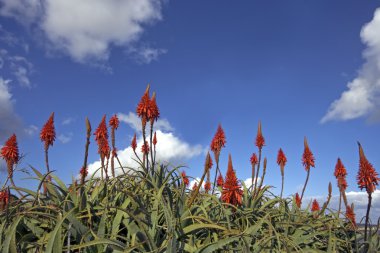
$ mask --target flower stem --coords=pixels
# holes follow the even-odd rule
[[[372,193],[368,193],[368,202],[366,216],[365,224],[364,239],[365,243],[367,240],[367,232],[369,220],[369,215],[371,206],[372,198]]]
[[[301,197],[301,201],[302,201],[306,187],[309,179],[310,173],[310,167],[307,167],[307,175],[306,179],[302,192]]]
[[[282,199],[284,186],[284,169],[282,164],[281,167],[281,171],[282,181],[281,190],[280,199]]]

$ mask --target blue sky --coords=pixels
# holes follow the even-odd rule
[[[237,1],[163,1],[155,0],[125,1],[25,0],[0,0],[0,140],[2,144],[14,131],[18,135],[20,150],[25,156],[20,168],[27,168],[30,164],[44,171],[43,146],[39,139],[39,131],[49,116],[54,111],[58,139],[50,151],[51,166],[61,178],[68,182],[80,169],[83,160],[85,133],[84,118],[89,117],[94,130],[103,115],[121,114],[123,121],[117,133],[117,147],[127,156],[129,143],[136,129],[135,108],[148,82],[156,93],[161,115],[161,140],[166,141],[162,158],[188,166],[187,174],[200,177],[204,161],[204,154],[220,122],[227,136],[227,147],[222,151],[221,170],[226,172],[228,153],[231,153],[238,177],[244,180],[250,176],[249,155],[257,151],[254,145],[258,121],[261,120],[266,144],[263,155],[268,158],[267,184],[275,186],[274,192],[278,192],[281,178],[276,161],[277,151],[281,147],[287,156],[285,194],[294,194],[303,185],[306,175],[301,163],[304,135],[308,138],[310,147],[316,158],[316,168],[311,170],[311,178],[306,194],[310,196],[326,196],[328,181],[336,185],[333,172],[337,158],[341,158],[348,171],[348,191],[352,191],[352,200],[360,202],[364,197],[358,193],[355,180],[358,167],[358,149],[356,141],[360,141],[370,161],[379,172],[380,159],[378,155],[380,136],[380,39],[379,35],[380,23],[380,4],[376,1]],[[98,159],[94,139],[90,151],[90,161],[94,162]],[[16,181],[26,185],[31,184],[21,179],[26,176],[16,172]],[[380,194],[374,200],[374,205],[380,213]]]

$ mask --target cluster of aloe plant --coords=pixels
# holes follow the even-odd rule
[[[181,167],[174,167],[156,160],[156,148],[157,138],[153,131],[155,122],[159,115],[154,95],[150,99],[148,87],[136,110],[142,122],[143,144],[140,154],[137,149],[136,136],[131,144],[138,166],[134,168],[123,166],[118,159],[115,144],[115,131],[118,125],[117,117],[111,118],[110,125],[112,132],[112,145],[108,147],[108,133],[104,118],[95,133],[95,138],[98,144],[101,161],[101,177],[95,177],[95,173],[88,176],[87,165],[88,148],[92,131],[90,123],[86,118],[86,140],[84,162],[80,173],[80,180],[73,179],[70,185],[65,184],[49,169],[48,150],[55,138],[52,115],[41,133],[41,139],[44,143],[47,172],[42,174],[38,169],[32,168],[39,185],[35,190],[26,189],[15,185],[12,178],[19,158],[16,138],[3,147],[2,156],[8,163],[8,176],[0,193],[0,252],[376,252],[380,250],[380,239],[375,228],[371,227],[364,233],[358,230],[352,219],[343,218],[339,211],[328,208],[332,193],[331,182],[327,188],[327,199],[320,209],[314,204],[301,208],[302,198],[276,196],[271,191],[271,186],[263,184],[267,167],[266,157],[261,162],[262,150],[265,142],[262,136],[260,123],[255,145],[259,148],[259,156],[253,155],[251,159],[252,167],[252,185],[248,187],[237,180],[233,167],[231,156],[229,156],[227,175],[223,178],[220,171],[219,157],[225,142],[224,132],[219,127],[210,147],[216,161],[214,182],[211,184],[210,171],[213,167],[211,155],[207,154],[202,178],[191,190],[188,186],[189,181]],[[309,154],[304,157],[304,164],[309,170],[313,163],[313,156]],[[277,159],[283,176],[286,159],[284,154]],[[146,136],[146,124],[150,122],[150,136]],[[213,189],[206,187],[202,189],[204,179]],[[258,181],[260,167],[262,167],[261,181]],[[115,173],[117,169],[124,173]],[[111,176],[107,175],[110,168]],[[7,185],[9,178],[11,185]]]

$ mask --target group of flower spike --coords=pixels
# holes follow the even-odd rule
[[[190,207],[205,181],[204,188],[206,194],[212,190],[213,195],[216,186],[221,188],[221,201],[236,206],[242,206],[243,190],[233,168],[231,154],[228,158],[228,169],[224,179],[219,168],[219,160],[222,148],[226,145],[226,137],[221,125],[219,125],[209,148],[213,152],[216,166],[213,184],[210,178],[210,173],[213,163],[210,153],[207,153],[203,174],[199,182],[195,183],[192,189],[192,195],[188,203]],[[136,134],[134,136],[131,143],[132,150],[145,171],[153,174],[155,166],[157,137],[155,131],[153,135],[154,123],[159,118],[160,114],[156,101],[155,93],[150,97],[148,85],[135,111],[141,120],[143,143],[141,147],[142,160],[136,152],[137,145]],[[108,180],[108,165],[110,160],[112,177],[115,177],[115,170],[114,159],[116,159],[123,171],[123,167],[118,158],[115,143],[115,132],[119,125],[119,118],[115,114],[108,123],[111,129],[111,140],[112,152],[108,139],[108,130],[106,122],[106,116],[104,115],[98,127],[94,133],[97,144],[101,162],[101,178]],[[20,159],[16,136],[14,133],[5,143],[1,150],[1,156],[7,164],[8,177],[0,191],[0,211],[5,209],[10,201],[10,188],[7,184],[9,180],[12,187],[23,197],[22,193],[18,191],[13,180],[14,170]],[[366,240],[372,196],[380,179],[372,164],[367,159],[359,142],[359,169],[357,177],[357,182],[360,189],[366,189],[368,197],[368,203],[365,224],[365,240]],[[263,159],[263,169],[259,185],[258,183],[262,154],[262,149],[265,144],[260,121],[259,123],[255,144],[258,149],[258,156],[254,152],[250,159],[252,167],[252,177],[251,188],[252,198],[256,197],[263,188],[263,183],[265,176],[267,164],[267,158]],[[347,185],[346,178],[347,172],[340,158],[338,158],[334,172],[340,194],[338,214],[340,213],[342,198],[346,209],[346,217],[351,223],[353,228],[356,228],[354,206],[348,204],[345,192]],[[46,169],[47,169],[46,180],[43,185],[46,195],[46,183],[51,181],[48,157],[49,147],[53,145],[56,136],[54,124],[54,114],[53,112],[41,130],[40,138],[44,145]],[[304,145],[304,152],[302,156],[302,163],[307,173],[306,180],[300,197],[297,191],[294,197],[295,205],[300,209],[310,174],[310,168],[315,166],[315,158],[309,147],[305,136]],[[81,177],[80,181],[83,185],[88,174],[87,163],[88,151],[91,135],[91,126],[89,121],[86,117],[87,135],[85,149],[84,163],[80,171]],[[278,152],[277,163],[280,168],[282,179],[281,193],[280,198],[282,198],[284,185],[284,170],[287,159],[281,147]],[[319,203],[314,199],[312,203],[311,211],[315,214],[321,211]],[[189,186],[189,179],[184,171],[180,175],[184,185]],[[150,123],[149,143],[146,134],[146,123]],[[322,210],[326,207],[331,197],[331,183],[329,189],[329,197]]]

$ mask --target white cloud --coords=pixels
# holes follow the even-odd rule
[[[74,118],[68,117],[69,118],[65,118],[62,122],[62,125],[68,125],[72,123],[73,121],[74,123]]]
[[[157,130],[157,146],[156,144],[157,154],[156,161],[163,163],[170,163],[176,165],[180,162],[187,160],[204,153],[204,148],[200,145],[192,145],[180,139],[170,132],[168,133],[162,132],[161,130]],[[118,151],[118,156],[120,161],[124,167],[130,167],[137,168],[136,158],[131,147],[126,148]],[[88,166],[89,170],[89,175],[92,175],[101,165],[100,161],[96,161]],[[142,160],[142,155],[140,151],[143,141],[141,135],[137,141],[138,146],[137,147],[136,152]],[[96,175],[97,176],[101,175],[99,170]],[[121,174],[121,169],[116,172]],[[118,165],[117,161],[114,162]]]
[[[27,135],[32,136],[38,132],[38,127],[34,125],[29,125],[28,127],[24,128],[24,131]]]
[[[4,49],[0,49],[0,70],[2,70],[3,74],[10,73],[17,81],[20,86],[28,88],[31,88],[31,82],[29,78],[29,76],[33,71],[34,68],[32,63],[28,61],[25,57],[17,55],[11,55],[8,51]]]
[[[152,62],[153,61],[157,61],[159,56],[167,53],[167,50],[162,48],[160,49],[149,47],[144,47],[137,49],[132,47],[128,49],[128,53],[132,55],[132,56],[136,61],[137,63],[142,64],[148,64]]]
[[[142,131],[141,126],[141,119],[135,113],[131,112],[127,113],[129,114],[118,113],[119,120],[127,124],[133,129],[137,132],[141,132]],[[163,131],[168,132],[174,131],[174,129],[171,125],[167,119],[160,119],[154,123],[154,129]]]
[[[10,80],[4,80],[1,76],[0,79],[0,139],[3,140],[7,138],[20,127],[21,123],[21,121],[19,117],[15,114],[13,106],[13,102],[12,95],[10,91],[9,86]]]
[[[50,48],[58,50],[67,54],[74,60],[78,62],[89,62],[93,60],[103,61],[109,58],[111,46],[128,47],[137,42],[144,30],[144,26],[155,22],[161,20],[161,0],[83,0],[79,1],[75,0],[0,0],[3,5],[0,14],[4,16],[12,17],[24,24],[36,24],[36,27],[41,30],[47,39]],[[154,53],[147,57],[154,58]]]
[[[57,136],[57,138],[61,143],[65,144],[71,141],[73,136],[73,133],[69,132],[71,133],[65,134],[61,134]]]
[[[370,22],[363,26],[360,35],[363,43],[367,46],[363,53],[365,62],[359,71],[358,76],[346,85],[348,89],[341,94],[340,98],[334,101],[330,106],[325,116],[321,120],[321,124],[331,120],[348,120],[353,119],[370,114],[380,108],[380,36],[379,32],[380,28],[380,7],[375,12],[374,17]]]

